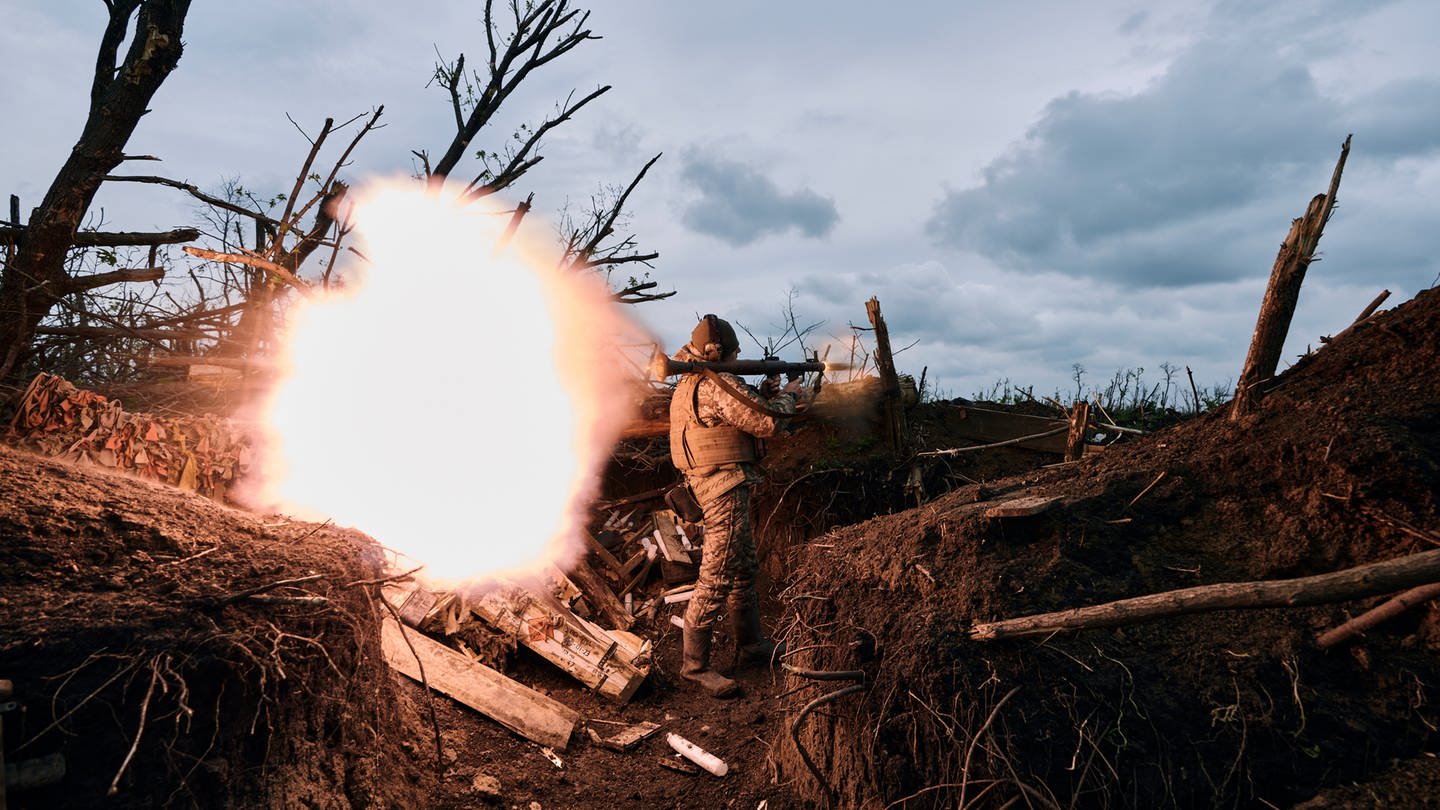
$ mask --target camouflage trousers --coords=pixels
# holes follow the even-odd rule
[[[732,616],[738,615],[751,604],[759,606],[755,583],[758,565],[751,520],[751,487],[743,484],[701,504],[704,513],[703,554],[698,579],[684,616],[686,625],[702,629],[712,628],[723,607],[728,607]]]

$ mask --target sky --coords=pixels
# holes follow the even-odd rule
[[[1118,370],[1143,368],[1147,382],[1161,381],[1161,364],[1191,369],[1201,387],[1230,384],[1239,375],[1269,271],[1292,220],[1327,186],[1345,137],[1354,136],[1336,207],[1302,291],[1284,364],[1343,328],[1384,288],[1393,306],[1438,283],[1440,260],[1428,244],[1440,211],[1440,61],[1426,55],[1440,23],[1440,5],[1426,0],[1382,2],[1143,2],[1136,0],[908,3],[608,0],[594,4],[588,25],[598,37],[531,75],[478,146],[497,149],[521,122],[537,123],[570,93],[613,87],[543,141],[544,160],[513,189],[514,201],[533,191],[536,209],[525,225],[546,237],[561,209],[582,207],[598,190],[625,185],[651,156],[664,154],[631,197],[627,227],[642,251],[660,252],[650,277],[675,297],[634,308],[666,350],[683,344],[698,315],[713,311],[761,337],[780,333],[788,309],[819,343],[847,344],[870,296],[879,297],[902,373],[924,374],[941,396],[974,397],[1002,381],[1069,398],[1078,364],[1084,385],[1101,385]],[[162,157],[124,170],[160,174],[216,191],[228,178],[266,194],[288,190],[309,144],[287,117],[313,135],[327,115],[340,122],[384,104],[384,128],[363,140],[347,173],[352,183],[413,173],[413,150],[443,151],[455,126],[444,94],[427,84],[437,55],[483,61],[482,2],[341,0],[192,4],[183,59],[158,94],[126,151]],[[0,111],[5,109],[0,194],[19,194],[26,211],[39,200],[84,124],[90,68],[106,15],[101,1],[0,0]],[[158,187],[110,185],[99,196],[107,229],[164,229],[194,223],[196,208],[182,193]],[[762,353],[745,337],[744,358]]]

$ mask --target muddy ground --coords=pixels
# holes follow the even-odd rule
[[[1233,424],[1224,409],[1060,467],[1051,456],[1011,448],[949,457],[894,458],[868,436],[864,423],[810,427],[772,445],[771,480],[756,496],[768,621],[789,640],[796,668],[861,674],[858,680],[824,680],[751,669],[738,672],[745,696],[721,702],[677,686],[678,631],[661,615],[634,628],[656,640],[653,675],[626,706],[609,704],[522,648],[502,662],[510,675],[571,705],[600,734],[642,719],[659,722],[726,759],[733,771],[723,779],[669,770],[670,749],[657,737],[627,755],[597,746],[582,729],[554,764],[539,747],[387,670],[378,654],[377,545],[362,533],[225,508],[197,496],[0,447],[0,677],[14,681],[16,709],[3,715],[6,762],[65,759],[68,775],[57,785],[10,793],[11,807],[707,807],[1208,806],[1432,807],[1437,790],[1440,617],[1431,605],[1413,611],[1342,648],[1319,650],[1314,635],[1371,606],[1377,599],[1300,609],[1221,612],[1041,638],[979,643],[967,634],[972,623],[1209,583],[1304,576],[1433,549],[1440,470],[1439,295],[1430,291],[1326,347],[1283,374],[1259,413]],[[934,402],[910,413],[919,449],[957,446],[954,405]],[[649,490],[670,471],[632,461],[613,470],[608,496]],[[1061,498],[1035,517],[985,519],[985,507],[1024,494]]]

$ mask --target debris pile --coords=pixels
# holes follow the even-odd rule
[[[576,710],[503,674],[498,657],[470,641],[485,633],[505,636],[509,649],[523,646],[606,700],[623,706],[649,677],[654,642],[633,631],[638,624],[656,625],[667,610],[683,610],[698,574],[701,528],[680,519],[671,509],[610,511],[585,533],[587,551],[562,569],[553,565],[544,581],[492,581],[479,588],[458,590],[439,589],[422,574],[422,567],[391,551],[387,568],[392,574],[379,590],[390,613],[382,640],[386,659],[394,669],[445,694],[525,737],[553,749],[565,750],[581,718]],[[607,738],[589,730],[594,742],[624,751],[635,746],[661,727],[647,721]]]

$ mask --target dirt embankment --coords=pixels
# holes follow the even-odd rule
[[[1395,759],[1435,753],[1440,745],[1440,612],[1426,606],[1374,631],[1360,643],[1321,651],[1314,636],[1372,605],[1374,600],[1300,609],[1220,612],[1030,640],[978,642],[966,632],[974,622],[1068,608],[1208,583],[1301,577],[1433,549],[1440,469],[1440,292],[1429,291],[1302,361],[1282,375],[1257,415],[1231,423],[1226,409],[1081,462],[951,492],[921,507],[841,529],[807,545],[783,595],[794,664],[818,671],[865,671],[865,691],[839,698],[805,718],[800,740],[843,806],[949,807],[968,801],[998,808],[1013,800],[1083,806],[1288,806],[1329,786],[1374,778]],[[1034,517],[986,519],[985,504],[1022,495],[1057,496],[1060,504]],[[795,746],[785,747],[781,765],[820,792]],[[790,685],[818,697],[843,684],[791,677]]]
[[[396,684],[378,655],[378,617],[361,581],[376,577],[380,562],[373,542],[359,533],[230,510],[197,495],[89,468],[72,467],[0,446],[0,544],[5,562],[0,572],[0,678],[11,679],[20,709],[4,715],[5,751],[9,763],[65,760],[65,779],[54,786],[10,793],[10,807],[239,807],[302,806],[322,808],[423,806],[430,786],[394,731],[416,725],[399,707]]]

